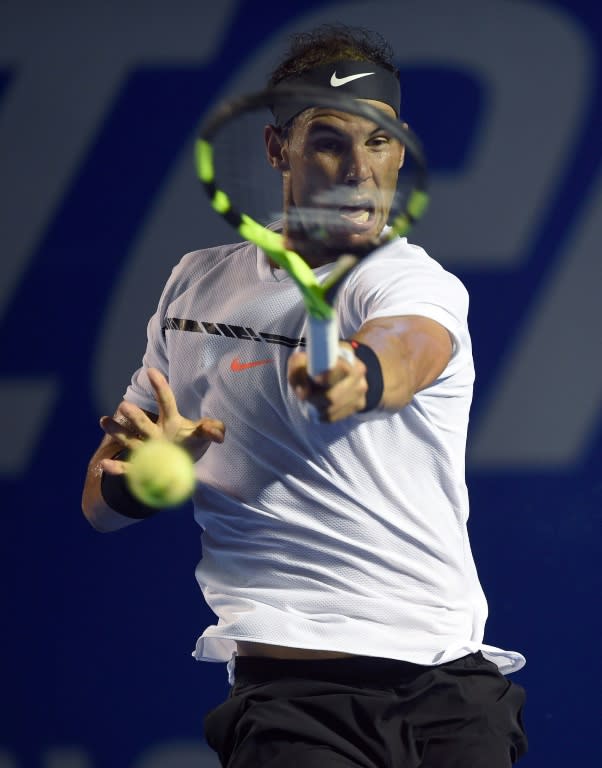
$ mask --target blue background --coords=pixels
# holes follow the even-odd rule
[[[600,737],[599,605],[602,490],[602,350],[597,296],[602,285],[599,239],[602,234],[600,5],[583,0],[521,3],[492,0],[446,2],[225,2],[207,11],[203,2],[15,2],[0,3],[0,245],[0,351],[2,533],[0,540],[2,599],[0,642],[0,768],[182,768],[217,765],[202,743],[202,715],[227,692],[224,666],[194,663],[190,655],[197,636],[212,619],[193,578],[200,551],[199,534],[188,506],[113,535],[95,534],[80,514],[80,495],[87,462],[101,437],[97,418],[115,408],[143,351],[145,326],[167,274],[185,251],[233,237],[212,214],[194,177],[190,153],[195,128],[212,101],[227,92],[260,86],[289,31],[324,21],[354,21],[383,31],[399,54],[406,117],[423,139],[433,172],[433,211],[412,237],[468,285],[477,376],[468,465],[473,550],[491,609],[485,641],[525,653],[528,665],[513,677],[528,689],[526,719],[531,745],[525,768],[602,764]],[[484,188],[475,170],[484,144],[490,146],[491,167],[483,161]]]

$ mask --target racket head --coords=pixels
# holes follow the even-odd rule
[[[195,148],[197,174],[213,207],[243,238],[256,244],[277,264],[287,271],[300,289],[309,318],[308,336],[309,371],[312,376],[333,367],[338,351],[338,336],[334,306],[337,291],[355,265],[382,244],[398,236],[405,236],[425,211],[428,203],[426,159],[421,143],[407,125],[372,104],[341,92],[309,86],[279,84],[276,88],[270,88],[219,102],[206,117],[200,129]],[[265,125],[273,124],[272,109],[278,106],[294,105],[299,103],[350,114],[374,124],[404,147],[405,156],[402,171],[396,177],[397,187],[391,194],[392,205],[386,227],[359,248],[345,247],[345,252],[337,252],[334,267],[324,282],[320,282],[307,262],[291,245],[296,239],[290,237],[291,209],[283,210],[284,192],[280,173],[275,173],[268,160],[264,138]],[[345,198],[348,188],[335,187],[326,190],[328,199],[315,201],[304,211],[303,232],[307,243],[318,248],[330,237],[330,213],[341,204],[336,197],[340,192]]]
[[[372,104],[331,89],[306,86],[279,86],[221,101],[206,117],[200,129],[195,148],[197,174],[215,210],[245,239],[251,240],[268,252],[285,269],[289,268],[286,257],[279,261],[286,247],[282,237],[272,229],[265,231],[269,225],[292,213],[283,211],[282,188],[280,178],[269,165],[264,144],[263,127],[272,122],[271,111],[275,106],[302,103],[341,111],[372,122],[406,147],[404,166],[398,178],[404,180],[404,189],[393,202],[387,228],[363,250],[369,251],[395,236],[405,236],[417,220],[423,215],[428,203],[427,181],[428,175],[424,151],[418,138],[408,126]],[[305,230],[310,239],[324,239],[328,233],[318,226],[311,231]],[[239,129],[238,140],[235,127],[229,135],[228,130],[251,116],[255,119]],[[271,200],[264,202],[257,193],[266,191]],[[333,204],[330,200],[323,203],[324,210]],[[316,201],[315,210],[321,209],[321,202]],[[251,193],[242,194],[247,186]],[[238,174],[232,167],[241,169]]]

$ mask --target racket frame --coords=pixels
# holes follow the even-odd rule
[[[219,102],[204,120],[195,143],[195,162],[197,174],[214,210],[226,220],[244,239],[254,243],[291,276],[300,290],[308,317],[307,344],[309,374],[314,376],[332,368],[338,355],[339,338],[334,303],[337,290],[361,257],[350,253],[341,255],[324,281],[318,281],[311,268],[299,254],[287,248],[283,234],[268,228],[236,208],[228,194],[220,188],[216,173],[212,140],[223,126],[248,111],[264,107],[269,109],[276,101],[291,101],[341,110],[372,121],[387,131],[404,145],[414,160],[413,185],[403,210],[397,213],[389,223],[385,234],[373,245],[375,249],[398,236],[405,236],[417,220],[421,218],[428,205],[427,181],[428,175],[424,151],[418,137],[403,123],[370,104],[343,93],[322,88],[279,85],[275,88],[270,88]]]

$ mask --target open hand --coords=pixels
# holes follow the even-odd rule
[[[147,439],[165,439],[181,445],[186,449],[195,462],[203,456],[212,442],[223,443],[225,435],[225,427],[222,421],[210,418],[203,418],[197,421],[187,419],[179,413],[174,394],[163,374],[158,369],[150,368],[147,372],[158,406],[159,413],[156,419],[133,403],[123,401],[119,406],[114,416],[103,416],[99,422],[104,432],[125,448],[132,450]],[[112,474],[122,474],[125,470],[124,462],[105,458],[102,462],[102,468]]]

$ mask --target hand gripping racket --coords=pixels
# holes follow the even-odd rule
[[[220,102],[205,119],[195,145],[196,170],[213,208],[246,240],[253,242],[290,275],[300,290],[308,318],[307,345],[309,374],[314,376],[333,367],[339,352],[339,337],[334,303],[338,289],[355,266],[375,249],[396,237],[405,235],[424,212],[428,204],[426,163],[423,150],[417,136],[404,124],[369,104],[342,93],[314,87],[279,87]],[[286,235],[267,226],[276,219],[287,217],[287,211],[282,209],[282,185],[276,187],[270,202],[258,201],[268,184],[263,168],[274,178],[278,176],[268,165],[263,144],[263,126],[271,121],[269,110],[275,103],[309,103],[316,107],[324,107],[364,118],[405,147],[405,156],[387,226],[381,234],[366,247],[340,254],[325,280],[320,281],[301,255],[287,247]],[[307,238],[318,241],[328,236],[320,226],[310,227],[305,232]],[[262,167],[247,167],[252,156],[259,157]],[[321,206],[320,199],[312,204],[317,212]],[[252,142],[254,137],[259,141],[254,149]],[[332,201],[323,204],[332,206]]]

